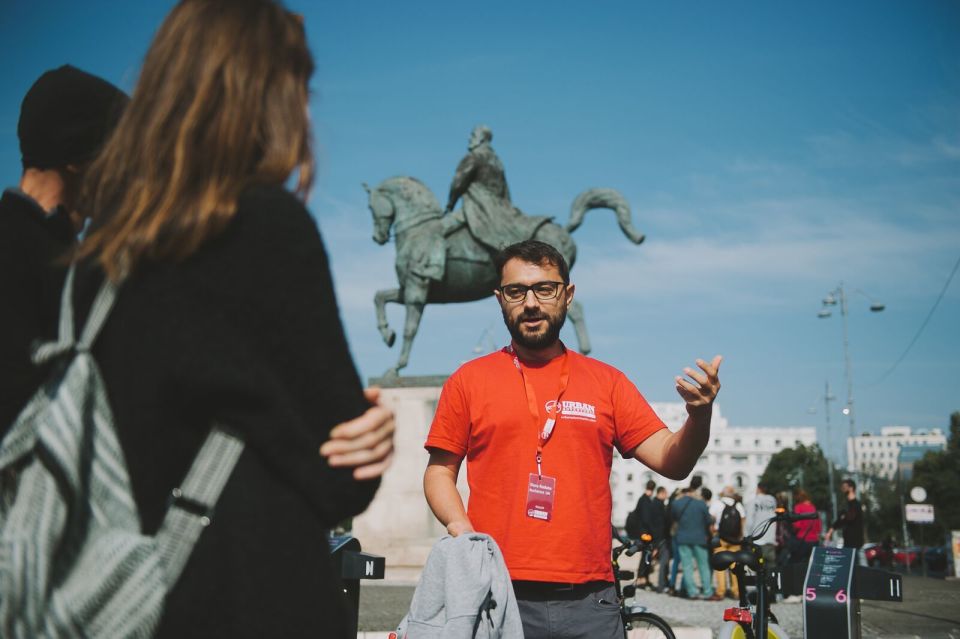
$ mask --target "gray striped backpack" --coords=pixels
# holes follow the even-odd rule
[[[243,449],[243,442],[224,428],[214,425],[181,486],[172,490],[171,505],[156,536],[143,535],[124,459],[117,437],[102,378],[90,349],[107,317],[117,290],[108,280],[99,290],[79,339],[75,339],[71,294],[74,268],[69,269],[62,295],[58,341],[39,346],[33,357],[38,364],[51,363],[54,372],[24,408],[0,444],[0,636],[7,639],[151,637],[162,615],[166,595],[176,582],[202,529],[210,524],[212,510]]]

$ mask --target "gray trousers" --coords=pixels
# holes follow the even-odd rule
[[[614,586],[611,582],[590,582],[583,584],[562,584],[542,582],[515,581],[514,586],[525,639],[624,639],[624,630]]]

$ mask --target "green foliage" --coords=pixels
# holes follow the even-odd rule
[[[827,461],[818,445],[808,446],[800,445],[793,448],[786,448],[773,455],[759,481],[766,484],[771,493],[791,492],[795,487],[801,487],[810,494],[812,500],[819,510],[830,512],[830,489],[828,485],[828,474]],[[835,483],[834,490],[837,491],[842,475],[835,467]]]
[[[865,521],[868,540],[881,541],[888,537],[899,541],[902,536],[901,489],[896,479],[888,479],[877,476],[862,477],[862,486],[867,488],[861,496],[866,508]]]
[[[924,487],[928,494],[927,502],[934,505],[936,521],[932,526],[927,526],[931,533],[926,539],[943,538],[948,531],[960,528],[960,412],[955,412],[950,416],[949,435],[947,450],[940,452],[929,452],[914,465],[914,475],[911,484]]]

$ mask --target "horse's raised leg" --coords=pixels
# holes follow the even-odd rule
[[[577,339],[580,352],[585,355],[591,351],[591,346],[585,323],[584,311],[582,306],[578,301],[574,300],[570,305],[568,309],[568,315],[573,325]]]
[[[403,302],[406,308],[406,315],[404,328],[402,349],[396,366],[386,372],[386,376],[396,376],[402,368],[406,367],[408,363],[413,341],[418,331],[424,307],[426,303],[429,286],[429,280],[414,275],[406,282],[404,287]]]
[[[384,341],[388,347],[392,347],[395,341],[396,335],[394,331],[389,328],[385,308],[385,304],[389,302],[397,303],[401,303],[402,299],[401,291],[398,287],[397,289],[388,289],[377,291],[375,295],[375,305],[377,321],[377,326]]]

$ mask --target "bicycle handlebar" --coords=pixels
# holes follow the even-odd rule
[[[811,520],[819,518],[819,513],[815,511],[806,513],[793,513],[783,510],[782,512],[778,512],[775,516],[765,521],[759,531],[752,535],[745,536],[741,543],[748,544],[764,536],[771,525],[776,522],[792,522],[804,520]]]
[[[640,539],[632,539],[621,535],[614,525],[612,528],[612,537],[618,541],[621,545],[612,549],[615,556],[622,554],[626,554],[628,556],[632,556],[641,549],[652,545],[652,537],[647,534],[642,535]]]

